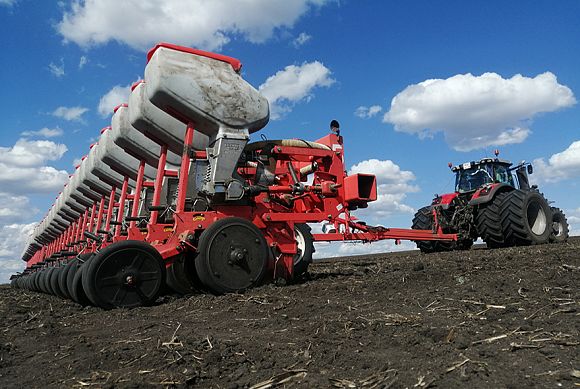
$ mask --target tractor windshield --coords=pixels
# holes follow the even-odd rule
[[[509,171],[509,166],[496,164],[495,166],[494,164],[494,172],[493,176],[494,178],[494,182],[503,183],[510,184],[508,185],[514,186],[514,181],[513,176],[510,170]]]
[[[462,193],[473,191],[477,189],[487,183],[493,182],[492,175],[493,169],[490,174],[489,166],[485,165],[478,165],[471,168],[458,171],[456,177],[456,191]]]
[[[462,193],[473,191],[488,183],[505,183],[514,187],[514,179],[508,165],[498,164],[480,164],[467,169],[463,169],[457,172],[456,179],[456,191]]]

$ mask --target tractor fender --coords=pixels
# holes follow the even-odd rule
[[[432,204],[433,207],[439,207],[444,210],[446,210],[449,208],[453,201],[458,195],[458,193],[447,193],[449,194],[438,195],[433,199]]]
[[[504,183],[498,183],[494,184],[487,185],[475,192],[468,204],[471,206],[484,204],[489,202],[493,200],[497,193],[511,191],[515,189],[514,187],[508,184]]]

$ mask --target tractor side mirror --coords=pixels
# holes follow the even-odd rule
[[[527,164],[527,172],[528,174],[532,174],[533,172],[533,167],[530,163],[528,166]]]

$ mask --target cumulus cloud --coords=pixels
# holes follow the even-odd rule
[[[21,259],[21,254],[24,249],[25,243],[28,237],[32,232],[36,223],[31,223],[29,224],[8,224],[0,227],[0,284],[9,282],[9,277],[17,272],[21,271],[25,268],[25,264]]]
[[[300,47],[306,43],[311,40],[312,36],[304,32],[301,32],[292,42],[292,43],[296,49]]]
[[[534,159],[533,164],[535,168],[535,172],[532,177],[539,182],[557,182],[566,179],[580,177],[580,141],[574,141],[567,149],[551,156],[547,161],[543,158]]]
[[[373,105],[369,107],[363,106],[359,106],[355,111],[354,115],[363,119],[367,119],[371,118],[375,116],[380,112],[382,111],[382,107],[379,105]]]
[[[68,149],[65,144],[58,144],[54,142],[45,140],[31,141],[24,139],[20,139],[11,147],[0,147],[0,163],[18,166],[30,167],[31,166],[38,166],[48,161],[52,161],[60,159]]]
[[[65,75],[64,61],[61,58],[61,63],[62,64],[58,65],[52,62],[48,65],[48,67],[50,71],[55,77],[59,78]]]
[[[33,193],[46,193],[55,192],[61,189],[64,184],[68,179],[68,173],[63,170],[58,170],[50,166],[46,166],[47,161],[55,161],[61,158],[68,149],[64,144],[58,144],[51,141],[30,141],[26,139],[19,139],[13,147],[0,147],[0,187],[4,193],[16,194]]]
[[[54,142],[45,140],[31,141],[24,139],[20,139],[11,147],[0,147],[0,163],[8,164],[16,166],[24,166],[24,167],[41,165],[47,161],[52,161],[60,159],[68,149],[65,144],[58,144]]]
[[[45,127],[41,129],[36,131],[25,131],[21,133],[22,136],[29,137],[46,137],[44,138],[58,137],[63,135],[63,130],[57,127],[53,129],[47,128]]]
[[[134,48],[143,50],[160,41],[165,41],[212,50],[218,49],[229,42],[233,37],[240,37],[254,43],[261,43],[270,38],[278,28],[291,28],[296,21],[314,7],[322,6],[331,0],[246,0],[237,3],[236,11],[232,12],[232,2],[228,0],[192,0],[188,1],[176,0],[130,0],[120,2],[116,0],[88,0],[84,1],[73,1],[69,10],[65,12],[57,28],[66,41],[71,41],[83,47],[87,47],[106,43],[110,41],[122,42]]]
[[[310,101],[313,97],[313,90],[318,87],[329,87],[336,81],[331,76],[331,71],[318,61],[306,63],[299,66],[295,65],[290,65],[271,76],[259,87],[259,91],[269,100],[270,106],[270,117],[274,120],[279,119],[291,111],[293,106],[300,101]]]
[[[18,223],[28,219],[37,213],[38,209],[31,207],[29,199],[25,196],[19,195],[12,195],[8,193],[0,193],[0,224]]]
[[[447,142],[456,150],[467,151],[494,145],[503,145],[523,142],[530,133],[528,126],[533,118],[540,113],[551,112],[574,105],[576,101],[572,91],[566,86],[559,84],[554,74],[547,72],[532,78],[519,75],[506,79],[495,73],[486,73],[480,76],[469,74],[461,74],[445,79],[431,79],[407,87],[392,99],[390,110],[384,116],[383,121],[394,125],[396,130],[429,138],[439,131],[443,133]]]
[[[103,118],[107,117],[113,113],[113,109],[120,104],[127,102],[131,91],[131,84],[125,86],[117,85],[115,86],[104,95],[100,99],[98,106],[98,111]]]
[[[356,215],[365,220],[370,220],[375,223],[380,223],[386,217],[395,214],[400,214],[405,213],[412,214],[415,210],[404,202],[408,193],[419,192],[419,187],[413,184],[416,178],[413,172],[403,170],[391,160],[385,160],[369,159],[361,162],[352,166],[348,174],[363,173],[375,174],[377,181],[377,201],[370,203],[369,208],[356,211]]]
[[[82,116],[90,109],[83,107],[77,106],[71,107],[67,107],[61,106],[57,108],[52,112],[53,116],[61,118],[68,121],[81,121],[83,120]]]

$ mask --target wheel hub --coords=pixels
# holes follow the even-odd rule
[[[267,244],[260,230],[248,221],[237,218],[231,218],[230,220],[226,219],[216,223],[200,237],[200,255],[196,263],[196,267],[201,280],[209,288],[219,293],[241,291],[253,286],[264,274],[268,257]]]
[[[134,286],[136,285],[136,281],[134,276],[132,275],[128,275],[127,277],[126,275],[125,281],[126,285],[130,286]]]

